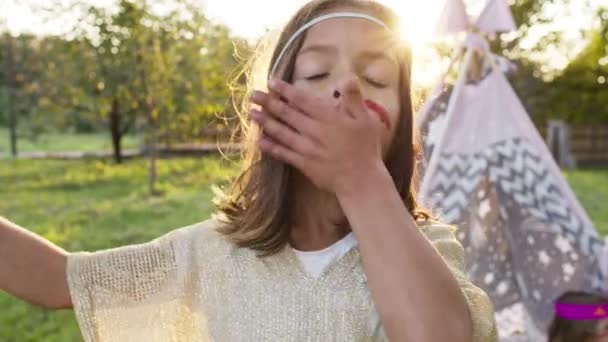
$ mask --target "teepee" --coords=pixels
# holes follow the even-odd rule
[[[490,52],[485,36],[508,30],[512,19],[506,0],[489,0],[487,9],[481,12],[483,27],[469,30],[453,65],[459,65],[456,80],[450,83],[444,75],[417,117],[417,124],[422,132],[426,161],[422,167],[424,175],[419,190],[420,201],[434,209],[442,220],[458,226],[457,236],[465,248],[468,272],[471,279],[489,294],[497,311],[497,320],[502,337],[509,333],[500,321],[517,306],[525,313],[527,326],[520,328],[531,334],[532,328],[541,336],[553,314],[553,301],[567,289],[601,290],[607,281],[597,258],[602,252],[604,244],[564,178],[505,75],[504,60]],[[488,17],[493,12],[500,20]]]

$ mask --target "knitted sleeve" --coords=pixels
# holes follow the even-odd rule
[[[198,326],[202,321],[193,307],[195,300],[199,275],[196,254],[192,247],[192,239],[194,234],[200,233],[205,223],[176,230],[150,242],[91,253],[84,252],[74,253],[69,256],[66,274],[73,306],[85,342],[120,341],[193,341],[200,340],[199,334],[204,334],[204,326]]]

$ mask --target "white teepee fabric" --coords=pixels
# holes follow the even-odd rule
[[[455,56],[461,64],[457,80],[449,85],[444,75],[415,120],[423,135],[425,161],[419,165],[424,174],[419,191],[420,200],[431,208],[436,209],[444,221],[457,225],[460,231],[457,235],[465,248],[468,262],[467,269],[473,281],[490,295],[497,311],[497,322],[502,341],[541,341],[553,312],[553,300],[569,289],[608,291],[608,245],[600,239],[591,222],[562,175],[560,170],[504,74],[515,67],[505,59],[491,54],[483,37],[517,29],[506,0],[488,0],[473,29],[477,34],[470,32]],[[442,18],[447,21],[438,27],[450,27],[449,21],[467,11],[447,1],[445,12],[455,7],[455,14],[443,13]]]
[[[465,31],[469,24],[469,20],[463,0],[446,0],[438,21],[438,24],[435,30],[435,35],[441,35],[457,33]]]
[[[445,86],[424,107],[423,120],[418,122],[423,135],[427,162],[420,190],[421,201],[438,212],[442,220],[460,226],[458,237],[465,247],[468,261],[468,271],[473,281],[490,295],[498,312],[497,321],[508,319],[509,309],[517,304],[526,312],[528,327],[520,328],[532,334],[533,326],[538,333],[546,331],[546,326],[553,313],[553,300],[568,289],[600,290],[605,281],[598,259],[604,245],[588,217],[563,177],[546,146],[492,54],[487,53],[480,82],[470,82],[467,77],[474,55],[472,49],[467,49],[461,65],[458,79],[453,87]]]
[[[475,23],[476,27],[482,32],[492,35],[499,32],[508,32],[516,30],[516,26],[508,4],[506,0],[487,0],[487,4]]]

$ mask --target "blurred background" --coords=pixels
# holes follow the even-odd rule
[[[238,122],[236,108],[247,78],[236,69],[254,52],[259,39],[285,22],[305,1],[185,0],[0,0],[0,214],[42,235],[70,251],[94,250],[147,241],[175,228],[206,219],[211,212],[215,188],[225,188],[238,171],[237,145],[231,142]],[[604,0],[511,0],[510,5],[519,29],[494,41],[492,51],[509,59],[514,67],[508,77],[538,129],[547,140],[566,177],[602,236],[608,232],[608,69],[608,3]],[[403,16],[403,37],[412,43],[415,53],[415,81],[418,107],[449,63],[454,40],[434,40],[433,32],[443,1],[385,0]],[[72,312],[55,313],[37,309],[0,293],[0,341],[81,341]],[[484,0],[466,1],[470,8],[481,10]],[[557,132],[567,132],[565,144],[555,144]]]

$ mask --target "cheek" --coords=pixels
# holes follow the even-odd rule
[[[395,130],[398,120],[399,116],[399,107],[396,101],[386,101],[378,102],[370,99],[366,99],[365,104],[369,111],[376,115],[383,124],[385,128],[387,133],[391,136]]]
[[[366,107],[371,111],[377,115],[379,119],[383,124],[385,128],[389,131],[391,130],[392,124],[391,116],[386,108],[378,103],[367,98],[364,102]]]
[[[394,97],[387,101],[386,106],[392,125],[389,133],[390,141],[392,141],[397,130],[399,124],[401,112],[400,110],[401,108],[399,100],[396,94]]]
[[[335,90],[331,86],[330,82],[327,80],[320,80],[313,82],[302,80],[296,80],[293,84],[295,87],[303,90],[310,94],[318,96],[326,96]]]
[[[365,104],[369,111],[375,115],[377,115],[379,120],[381,121],[385,129],[383,130],[382,143],[383,153],[386,154],[394,138],[394,135],[396,131],[399,115],[399,106],[394,104],[392,106],[390,101],[386,101],[387,106],[382,105],[379,103],[369,99],[365,99]],[[386,158],[386,155],[383,156]]]

